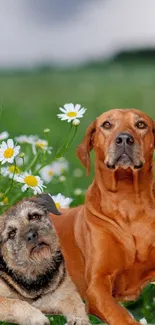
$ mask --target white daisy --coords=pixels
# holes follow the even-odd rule
[[[48,147],[48,142],[46,140],[40,139],[36,139],[38,140],[34,142],[32,146],[33,153],[36,154],[36,147],[37,147],[43,150],[43,151],[47,151],[50,155],[52,152],[52,147]]]
[[[58,159],[52,163],[53,165],[54,170],[56,175],[58,176],[62,174],[64,172],[68,170],[69,166],[69,164],[67,160],[63,157],[62,157]]]
[[[86,109],[82,107],[81,106],[80,104],[76,104],[75,107],[71,102],[70,104],[66,104],[65,103],[64,108],[59,108],[62,113],[63,114],[57,114],[58,118],[60,118],[62,120],[68,120],[66,121],[70,122],[76,119],[82,118],[84,114],[86,111]]]
[[[21,135],[15,138],[15,140],[19,143],[25,143],[32,144],[36,142],[38,138],[38,136],[36,135],[28,135],[30,136],[25,135]]]
[[[2,167],[1,169],[1,173],[4,177],[8,177],[12,179],[14,176],[14,179],[15,181],[21,172],[18,166],[12,165],[8,167]]]
[[[60,176],[64,171],[68,170],[68,167],[69,165],[67,160],[60,158],[48,165],[41,169],[40,174],[45,183],[50,183],[54,176]]]
[[[14,158],[19,154],[20,146],[14,146],[14,143],[12,139],[8,139],[7,142],[4,142],[4,140],[0,146],[0,160],[2,164],[6,163],[4,162],[13,163]]]
[[[54,176],[54,172],[52,166],[52,164],[48,165],[41,169],[40,172],[41,177],[46,184],[48,184],[50,181],[51,183],[51,181]]]
[[[68,208],[70,204],[73,200],[72,198],[66,197],[60,193],[58,195],[54,196],[52,196],[53,201],[54,201],[56,206],[58,209],[61,208]]]
[[[7,131],[3,131],[5,132],[0,133],[0,141],[7,139],[9,137],[9,133]]]
[[[33,191],[34,195],[39,194],[41,194],[43,192],[43,188],[47,187],[43,185],[43,183],[42,179],[38,176],[36,176],[32,175],[31,171],[21,174],[18,178],[17,176],[17,182],[24,183],[24,185],[22,187],[22,192],[24,192],[29,188],[31,188]]]

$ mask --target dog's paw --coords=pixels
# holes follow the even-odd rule
[[[89,319],[84,319],[79,317],[75,317],[73,318],[68,320],[67,323],[69,325],[90,325]]]
[[[48,325],[50,324],[49,320],[46,316],[45,317],[43,313],[38,310],[37,309],[33,315],[31,315],[31,324],[29,325]]]
[[[21,307],[21,313],[18,307],[18,303],[15,307],[17,308],[14,308],[14,315],[16,316],[17,322],[18,323],[22,325],[49,325],[50,323],[47,317],[39,310],[31,306],[26,302],[22,302]]]

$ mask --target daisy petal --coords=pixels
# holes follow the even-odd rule
[[[6,143],[6,142],[3,141],[1,147],[3,149],[7,149],[8,147]]]
[[[65,109],[60,107],[59,110],[63,112],[64,113],[66,113],[66,110]]]
[[[67,103],[69,104],[65,104],[64,106],[67,112],[72,111],[74,111],[74,105],[71,103]]]
[[[12,139],[8,139],[7,142],[9,148],[14,148],[14,143]]]
[[[75,107],[75,111],[79,111],[81,107],[81,105],[80,104],[76,104]]]
[[[28,187],[27,184],[24,184],[21,189],[23,193],[24,192],[26,191]]]

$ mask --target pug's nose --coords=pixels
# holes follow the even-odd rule
[[[38,237],[38,235],[37,231],[32,231],[32,230],[28,232],[27,236],[27,240],[30,244],[31,243],[35,242]]]
[[[134,139],[132,135],[128,133],[121,133],[116,137],[115,142],[116,146],[132,146],[134,143]]]

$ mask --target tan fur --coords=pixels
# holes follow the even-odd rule
[[[0,217],[0,235],[1,245],[0,249],[1,253],[0,260],[0,321],[16,323],[23,325],[44,325],[49,324],[49,319],[42,313],[51,314],[62,314],[66,317],[69,324],[86,325],[90,324],[86,314],[84,305],[73,283],[66,270],[63,257],[61,253],[59,241],[53,225],[49,217],[48,205],[44,193],[44,197],[40,196],[32,199],[26,199],[20,202],[11,208]],[[49,281],[46,283],[46,278]]]
[[[83,205],[63,211],[61,218],[50,214],[58,234],[69,274],[76,285],[82,297],[86,299],[88,312],[99,317],[110,325],[134,325],[138,324],[130,315],[127,310],[117,302],[137,299],[144,285],[155,280],[155,198],[153,154],[155,142],[155,122],[143,112],[133,109],[115,109],[104,113],[88,126],[84,139],[77,149],[77,154],[88,173],[90,168],[90,152],[94,148],[95,156],[95,174],[93,182],[86,191],[85,200]],[[125,140],[121,140],[122,134]]]

